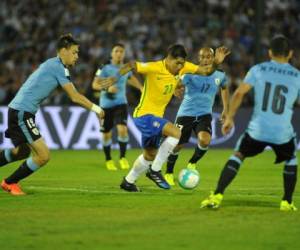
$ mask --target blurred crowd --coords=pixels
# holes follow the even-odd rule
[[[5,105],[11,100],[29,74],[42,62],[48,58],[56,55],[55,47],[57,38],[63,33],[71,33],[80,40],[80,59],[73,71],[73,80],[80,92],[93,99],[94,94],[90,86],[97,68],[102,63],[108,60],[112,44],[119,42],[125,44],[127,53],[126,60],[135,59],[142,61],[157,60],[163,57],[166,49],[171,43],[181,43],[187,48],[190,60],[197,63],[197,51],[202,46],[209,46],[215,48],[221,45],[227,45],[232,51],[222,68],[229,75],[231,92],[235,89],[244,77],[246,72],[255,62],[267,59],[267,48],[269,39],[276,33],[282,33],[289,37],[295,45],[300,44],[300,1],[294,0],[271,0],[265,1],[239,0],[100,0],[71,1],[63,0],[0,0],[0,104]],[[69,104],[68,99],[62,91],[57,91],[52,97],[47,100],[47,104]],[[128,92],[129,103],[133,105],[137,103],[139,92],[130,88]],[[299,46],[295,50],[295,56],[292,62],[296,67],[300,67]],[[261,22],[257,24],[256,17],[258,10],[256,4],[261,4],[262,18]],[[260,42],[257,46],[256,39],[257,31],[261,32]],[[250,105],[252,101],[251,97],[245,99],[244,105]],[[174,100],[173,105],[179,104]]]

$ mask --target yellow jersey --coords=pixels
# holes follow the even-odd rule
[[[179,75],[175,76],[169,72],[166,68],[164,59],[159,61],[146,63],[136,62],[137,72],[144,75],[145,79],[143,91],[141,96],[140,101],[134,112],[133,117],[139,117],[147,114],[151,114],[159,117],[163,117],[166,107],[173,95],[175,89],[179,80],[179,76],[188,73],[194,73],[198,70],[198,66],[194,64],[186,61],[184,66],[180,71]]]

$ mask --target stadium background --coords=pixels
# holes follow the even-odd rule
[[[269,38],[278,33],[282,33],[289,37],[295,46],[295,56],[292,62],[294,66],[300,67],[299,52],[300,34],[300,2],[296,0],[249,1],[233,0],[209,0],[203,1],[181,0],[144,0],[88,1],[2,0],[0,6],[0,103],[2,107],[0,115],[0,147],[6,147],[10,143],[2,136],[6,125],[5,117],[6,107],[28,75],[43,61],[49,57],[55,56],[55,41],[63,33],[70,32],[81,41],[80,59],[76,67],[72,70],[73,80],[80,92],[97,102],[97,96],[91,89],[91,83],[95,72],[98,66],[109,59],[111,47],[115,42],[121,42],[125,44],[127,52],[126,60],[137,59],[141,61],[154,60],[162,58],[168,45],[172,43],[181,43],[187,48],[190,60],[197,62],[197,50],[202,46],[209,46],[216,47],[224,44],[233,50],[222,67],[229,77],[231,93],[236,88],[251,65],[266,59],[268,42]],[[71,139],[61,142],[58,133],[64,133],[69,126],[73,108],[67,106],[72,104],[63,91],[59,90],[44,102],[44,106],[55,105],[63,105],[67,107],[63,113],[56,114],[57,108],[43,108],[44,120],[37,123],[40,124],[46,121],[52,142],[48,140],[51,148],[88,148],[101,147],[98,141],[100,135],[94,131],[99,128],[92,127],[90,131],[85,131],[87,120],[81,117],[81,127],[75,128]],[[227,147],[232,147],[238,135],[245,127],[245,121],[248,121],[252,98],[251,94],[246,97],[236,123],[237,128],[230,140],[213,142],[216,146]],[[95,137],[96,141],[76,147],[76,140],[81,132]],[[138,101],[139,92],[128,86],[128,99],[131,111]],[[170,103],[167,117],[172,120],[180,102],[174,98]],[[130,130],[132,147],[138,146],[137,133],[133,126]],[[216,97],[216,110],[220,110],[220,98]],[[215,139],[220,139],[217,126]],[[300,110],[298,108],[295,116],[298,120]],[[88,114],[80,113],[83,117]],[[51,125],[53,121],[57,124]],[[63,122],[59,122],[60,117]],[[299,130],[299,126],[294,126]]]

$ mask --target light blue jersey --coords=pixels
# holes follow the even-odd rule
[[[132,74],[132,72],[130,72],[119,78],[119,80],[113,85],[117,87],[118,91],[117,93],[113,94],[106,91],[101,91],[99,105],[103,108],[111,108],[118,105],[127,104],[126,91],[126,85],[128,78],[130,78]],[[97,73],[96,71],[96,76],[100,78],[103,78],[117,76],[121,65],[107,64],[102,69],[98,69]]]
[[[253,86],[255,95],[253,115],[247,129],[247,131],[251,137],[257,140],[278,144],[286,143],[294,137],[294,131],[291,122],[293,111],[293,107],[300,93],[300,71],[287,63],[278,63],[274,61],[269,61],[254,66],[250,69],[245,78],[244,82]]]
[[[185,74],[182,78],[182,82],[185,86],[185,90],[184,97],[177,114],[177,117],[186,116],[201,116],[207,114],[212,114],[212,108],[214,103],[215,97],[219,89],[219,86],[223,88],[227,86],[227,78],[224,72],[220,71],[215,71],[214,73],[208,76],[204,76],[193,74]]]
[[[59,57],[55,57],[47,60],[43,63],[32,73],[19,90],[13,100],[9,103],[9,107],[16,110],[25,111],[35,114],[37,111],[42,101],[48,97],[58,86],[62,86],[67,83],[71,82],[70,79],[70,75],[68,70],[63,64]]]

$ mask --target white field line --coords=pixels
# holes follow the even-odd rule
[[[62,187],[37,186],[27,186],[26,189],[33,190],[59,191],[73,192],[84,193],[107,194],[124,194],[128,195],[128,192],[126,192],[122,190],[100,190],[92,189],[84,187],[84,188]],[[279,195],[269,194],[257,194],[253,193],[245,194],[239,194],[235,192],[243,191],[256,192],[254,191],[274,192],[278,192],[282,191],[281,189],[267,188],[251,188],[247,189],[243,188],[239,188],[239,189],[232,190],[230,196],[249,196],[270,197],[276,197]],[[174,192],[170,191],[153,193],[154,192],[146,192],[149,190],[153,191],[157,190],[160,191],[158,188],[154,187],[147,187],[145,192],[142,188],[142,192],[139,194],[154,195],[174,195],[178,194],[177,190]],[[190,194],[190,191],[180,190],[180,194],[186,192],[186,194]],[[297,192],[295,195],[297,196]]]

